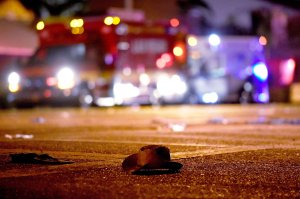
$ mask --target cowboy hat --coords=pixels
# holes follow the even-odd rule
[[[122,166],[123,170],[128,172],[131,173],[135,173],[141,171],[157,171],[159,170],[169,172],[177,172],[183,165],[179,163],[171,161],[170,152],[169,148],[166,147],[161,145],[149,145],[141,148],[138,153],[132,154],[125,158],[122,164]]]

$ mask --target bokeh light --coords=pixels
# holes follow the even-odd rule
[[[265,36],[260,36],[259,39],[259,43],[264,46],[267,45],[267,40]]]
[[[172,18],[170,21],[170,25],[173,27],[178,27],[180,24],[179,20],[176,18]]]
[[[36,25],[36,29],[39,30],[43,30],[45,27],[45,23],[43,21],[39,21]]]
[[[114,22],[114,18],[110,16],[106,17],[104,20],[104,24],[107,25],[112,25]]]
[[[188,37],[188,44],[191,46],[196,46],[198,43],[197,38],[193,36],[189,36],[191,37]]]

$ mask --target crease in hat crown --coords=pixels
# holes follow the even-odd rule
[[[151,168],[155,168],[160,166],[163,162],[169,161],[171,160],[170,155],[170,151],[167,147],[159,145],[150,145],[143,147],[139,150],[138,155],[138,157],[137,161],[138,165],[143,166],[147,165],[147,167]]]
[[[141,148],[138,153],[130,155],[123,161],[122,166],[124,170],[130,172],[134,172],[138,170],[143,168],[148,169],[159,169],[165,162],[169,162],[171,160],[169,147],[168,149],[167,147],[160,145],[149,145]]]

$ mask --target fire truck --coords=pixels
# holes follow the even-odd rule
[[[113,94],[115,103],[119,105],[146,104],[159,104],[182,103],[186,100],[188,92],[188,87],[185,75],[186,54],[185,35],[175,27],[163,24],[145,24],[147,25],[123,23],[116,27],[116,32],[118,36],[117,46],[118,50],[118,57],[116,61],[116,71],[113,80]]]
[[[29,105],[56,103],[61,104],[78,104],[84,106],[90,106],[93,102],[93,93],[99,86],[98,90],[107,86],[109,79],[104,75],[113,69],[113,63],[107,61],[108,57],[113,57],[115,54],[115,45],[112,44],[114,39],[111,28],[104,26],[102,18],[91,18],[87,19],[79,18],[64,18],[54,19],[56,18],[45,21],[39,21],[36,26],[40,41],[40,45],[38,49],[28,62],[9,74],[8,79],[8,87],[10,92],[8,96],[8,102],[15,105],[22,104],[31,104]]]
[[[27,63],[10,73],[8,77],[8,88],[10,92],[8,98],[10,104],[28,103],[34,104],[41,103],[53,103],[65,104],[71,102],[83,106],[97,105],[104,106],[122,105],[139,103],[149,103],[182,101],[188,89],[184,79],[180,72],[184,64],[185,54],[184,36],[176,28],[163,24],[155,24],[122,22],[120,18],[115,16],[108,16],[104,17],[70,18],[50,19],[46,21],[39,21],[36,26],[40,40],[40,47]]]

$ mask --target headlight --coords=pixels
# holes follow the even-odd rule
[[[172,75],[171,77],[167,75],[163,75],[158,78],[157,85],[158,92],[163,96],[180,95],[181,95],[185,94],[187,90],[187,86],[184,80],[178,75]]]
[[[113,90],[114,94],[115,97],[120,99],[131,98],[137,97],[140,93],[139,89],[137,87],[130,83],[116,83],[114,86]]]
[[[75,75],[72,69],[71,69],[67,67],[63,68],[58,72],[56,78],[57,76],[57,85],[59,89],[70,89],[74,87],[75,85]]]
[[[220,45],[221,41],[220,37],[216,34],[212,34],[208,37],[208,41],[211,46],[215,46],[216,47]]]
[[[140,83],[144,86],[146,86],[150,84],[150,78],[148,74],[144,73],[142,73],[139,77]]]
[[[213,103],[211,104],[217,103],[217,102],[219,98],[218,94],[215,92],[211,92],[207,93],[204,93],[202,96],[202,101],[205,103]]]
[[[14,72],[13,72],[9,74],[8,79],[8,88],[10,92],[17,92],[20,88],[20,75],[18,73]]]

